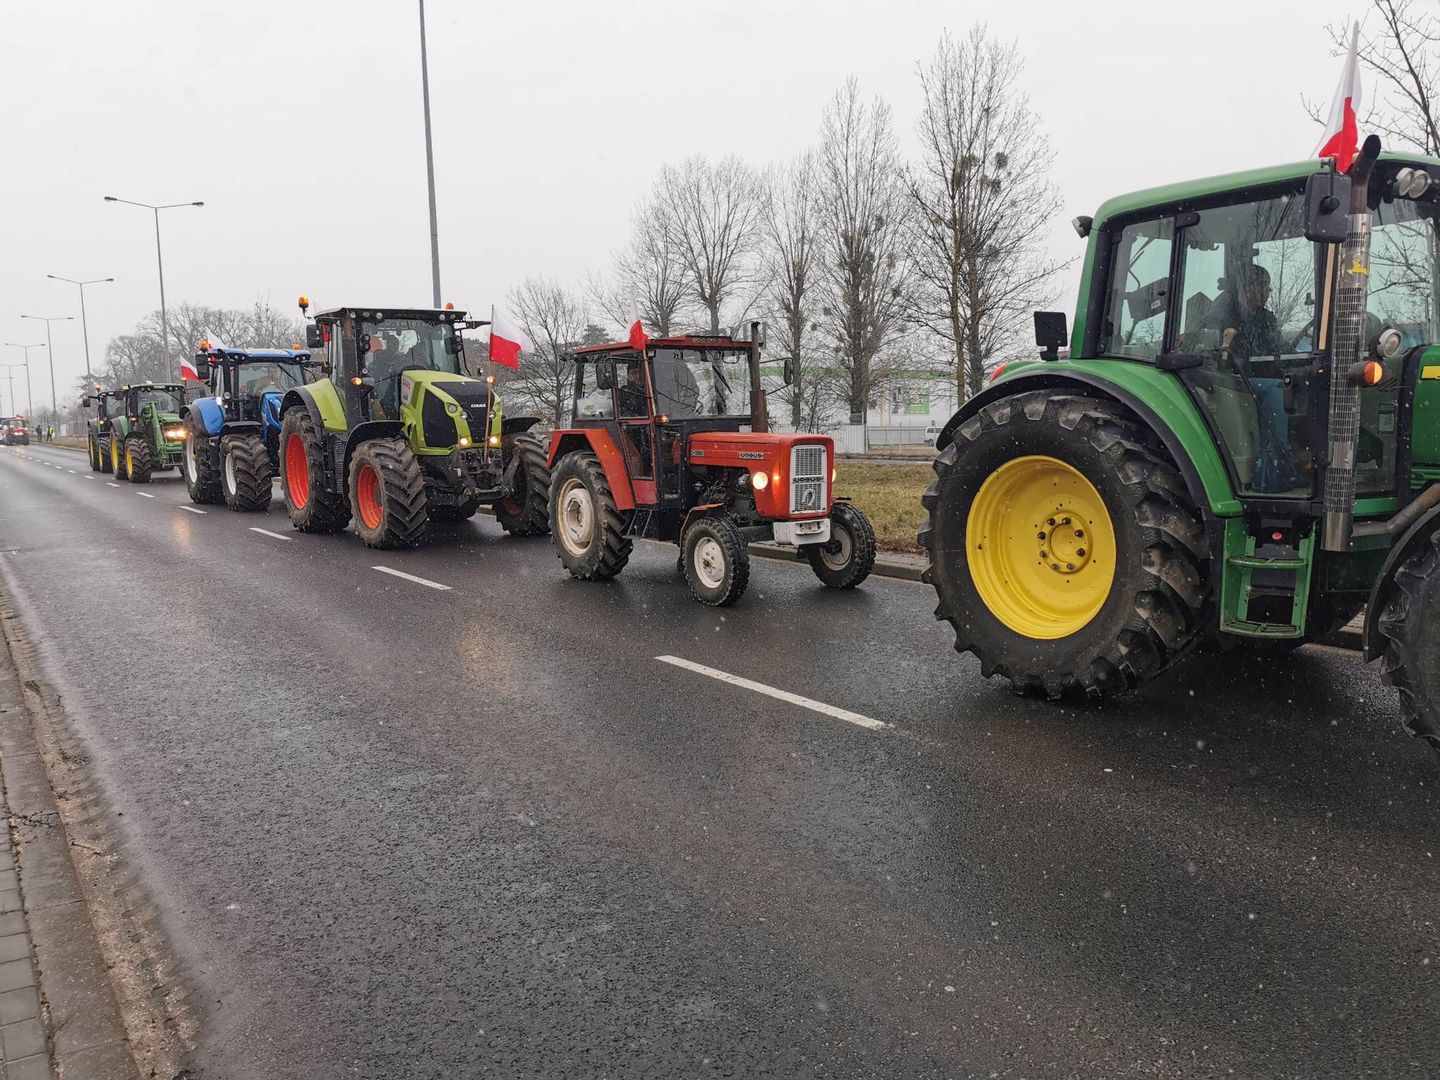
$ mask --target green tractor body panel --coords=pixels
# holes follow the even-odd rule
[[[349,428],[343,403],[333,382],[324,378],[288,392],[282,410],[291,404],[291,395],[307,404],[318,419],[324,430],[343,435]]]
[[[482,379],[445,372],[422,370],[408,370],[400,378],[400,417],[407,440],[418,455],[446,455],[459,446],[483,446],[488,435],[499,436],[503,420],[503,409],[497,396],[490,408],[482,411],[489,416],[476,416],[473,402],[487,397],[488,384]]]

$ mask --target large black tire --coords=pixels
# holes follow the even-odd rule
[[[223,500],[220,482],[218,449],[215,440],[206,435],[194,413],[187,417],[187,429],[182,458],[181,470],[190,499],[196,504],[209,505],[220,504]]]
[[[502,528],[510,535],[522,537],[544,535],[550,531],[549,503],[550,473],[547,463],[548,454],[545,442],[527,431],[506,439],[505,455],[506,467],[516,455],[519,460],[514,476],[511,494],[495,505],[496,517]]]
[[[97,434],[96,440],[96,444],[98,464],[98,470],[103,474],[110,474],[113,470],[113,466],[111,460],[109,443],[102,444]]]
[[[150,445],[143,437],[132,435],[125,440],[125,467],[128,481],[135,484],[146,484],[150,482],[152,471],[152,458]]]
[[[231,511],[252,512],[268,510],[272,494],[272,478],[270,457],[262,439],[256,435],[225,435],[221,440],[221,487],[226,505]]]
[[[89,466],[92,472],[102,472],[98,440],[94,432],[90,431],[87,438],[87,450],[89,461]]]
[[[558,556],[573,577],[588,580],[613,578],[625,567],[632,550],[632,542],[626,535],[626,519],[619,510],[598,459],[589,450],[569,453],[558,462],[551,478],[549,502],[550,523],[554,545]]]
[[[121,437],[119,432],[112,428],[110,442],[111,471],[117,480],[123,480],[127,479],[124,445],[125,440]]]
[[[852,589],[864,581],[873,569],[876,556],[876,541],[872,525],[864,513],[846,501],[833,504],[831,515],[831,540],[825,544],[808,545],[802,548],[819,580],[827,587],[838,589]]]
[[[349,491],[356,533],[368,548],[390,549],[413,546],[424,536],[429,518],[423,474],[412,448],[402,439],[388,438],[364,441],[354,451],[349,468]]]
[[[1179,474],[1152,433],[1119,405],[1055,389],[1019,393],[988,405],[954,429],[953,440],[934,461],[935,479],[922,498],[930,518],[918,535],[931,560],[924,577],[938,592],[937,618],[950,622],[956,634],[956,650],[977,655],[983,676],[1004,675],[1019,689],[1043,691],[1053,698],[1076,690],[1095,698],[1127,690],[1162,673],[1187,654],[1207,625],[1208,553],[1201,518]],[[1054,459],[1082,476],[1100,497],[1114,537],[1114,563],[1110,582],[1090,620],[1062,636],[1049,638],[1017,632],[986,605],[971,571],[972,554],[997,566],[1002,537],[982,556],[983,537],[968,538],[969,515],[981,487],[1002,465],[1031,456]],[[1052,564],[1041,533],[1054,522],[1043,517],[1024,541],[1040,547],[1038,570],[1071,571],[1075,566]],[[1033,528],[1028,506],[1005,521],[1004,540]]]
[[[748,584],[749,570],[749,553],[745,539],[733,523],[721,516],[697,519],[687,527],[681,539],[682,568],[692,595],[703,604],[720,607],[732,605],[742,596]]]
[[[291,523],[298,531],[310,533],[333,533],[342,530],[349,523],[351,512],[345,493],[329,489],[326,485],[324,463],[325,452],[321,436],[305,408],[297,407],[284,414],[279,445],[282,491]]]
[[[1398,690],[1406,730],[1440,750],[1440,658],[1440,531],[1433,532],[1424,545],[1398,568],[1376,625],[1385,642],[1380,667],[1385,680]]]

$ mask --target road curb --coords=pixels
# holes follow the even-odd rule
[[[113,1080],[137,1080],[141,1075],[180,1075],[179,1058],[192,1044],[195,1025],[185,993],[142,887],[124,872],[101,795],[82,768],[89,755],[69,727],[59,693],[47,679],[38,649],[28,638],[21,617],[25,598],[18,594],[8,567],[0,560],[0,669],[12,670],[22,686],[23,708],[0,718],[0,767],[9,807],[12,843],[17,851],[20,893],[29,919],[56,1076]]]

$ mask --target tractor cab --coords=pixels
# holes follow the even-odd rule
[[[305,384],[318,364],[307,349],[230,349],[202,341],[195,357],[196,371],[215,399],[232,405],[237,419],[260,421],[262,417],[262,401],[273,395],[276,407],[286,391]]]
[[[797,558],[808,559],[825,585],[848,590],[863,581],[874,564],[874,536],[867,518],[847,502],[833,499],[834,443],[827,435],[770,432],[760,375],[761,325],[752,322],[750,340],[697,334],[583,347],[576,351],[571,427],[551,434],[548,462],[553,474],[550,496],[551,530],[559,557],[574,577],[603,579],[617,575],[628,560],[632,536],[679,542],[682,568],[695,598],[712,605],[727,605],[740,598],[748,579],[747,542],[761,540],[794,546]]]
[[[106,473],[112,471],[113,456],[111,446],[113,423],[112,417],[125,413],[124,395],[121,391],[103,389],[100,384],[95,384],[92,392],[82,397],[82,407],[95,409],[94,415],[86,418],[87,449],[91,471]]]

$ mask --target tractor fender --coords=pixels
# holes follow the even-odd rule
[[[623,456],[609,431],[602,428],[589,428],[577,430],[552,431],[547,464],[552,471],[560,458],[572,452],[589,449],[598,458],[618,509],[629,510],[635,507],[633,491]]]
[[[191,403],[189,411],[198,417],[201,427],[205,434],[212,437],[221,434],[225,424],[225,414],[218,400],[213,397],[197,398]]]
[[[222,435],[230,435],[259,433],[261,425],[256,421],[231,421],[224,424],[218,433]]]
[[[540,422],[542,417],[506,417],[502,419],[502,437],[525,432]]]
[[[687,511],[678,533],[678,539],[683,540],[686,532],[692,521],[714,516],[723,516],[728,509],[728,504],[723,503],[700,504]]]
[[[345,477],[347,481],[350,460],[358,446],[362,443],[376,439],[394,437],[403,439],[403,423],[398,420],[379,420],[360,423],[350,431],[346,439],[344,458]]]
[[[1056,388],[1072,388],[1089,396],[1101,395],[1122,405],[1135,414],[1159,438],[1180,472],[1192,501],[1202,512],[1208,531],[1218,528],[1211,511],[1213,503],[1234,497],[1228,491],[1211,493],[1207,489],[1185,444],[1144,400],[1126,388],[1083,372],[1067,370],[1062,372],[1018,373],[991,386],[968,400],[940,430],[935,443],[937,454],[951,444],[954,429],[994,401],[1030,390]]]
[[[290,389],[285,395],[280,406],[281,415],[295,408],[304,408],[308,413],[317,430],[321,431],[325,430],[322,414],[312,395],[303,389]]]
[[[1440,505],[1430,509],[1411,526],[1390,550],[1377,577],[1367,602],[1364,620],[1362,651],[1363,659],[1368,662],[1380,656],[1384,650],[1383,638],[1378,631],[1378,621],[1392,590],[1394,576],[1410,557],[1426,544],[1440,527]]]

